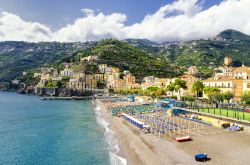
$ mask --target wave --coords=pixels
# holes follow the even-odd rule
[[[113,165],[125,165],[127,164],[127,160],[119,156],[118,155],[118,154],[120,150],[118,144],[118,139],[116,137],[115,132],[114,132],[109,128],[109,124],[101,115],[100,109],[101,110],[100,106],[97,106],[95,109],[96,119],[97,117],[97,121],[103,128],[104,126],[105,131],[104,136],[105,136],[105,140],[108,145],[109,155],[110,159],[110,163]]]

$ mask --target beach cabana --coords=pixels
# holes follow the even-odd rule
[[[127,114],[123,113],[122,114],[123,118],[131,123],[136,126],[142,129],[144,128],[145,124],[146,123],[142,122],[139,120]]]

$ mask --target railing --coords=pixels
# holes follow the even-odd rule
[[[194,111],[206,113],[214,115],[226,117],[234,119],[241,120],[250,121],[250,108],[244,107],[246,106],[241,106],[237,104],[229,104],[213,103],[209,104],[211,103],[195,102],[183,102],[183,104],[175,105],[175,107],[184,108],[186,108]]]

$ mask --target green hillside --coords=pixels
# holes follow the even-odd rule
[[[145,44],[139,40],[126,41],[135,46],[150,54],[153,54],[158,57],[166,57],[168,60],[177,65],[188,66],[195,65],[199,67],[208,66],[215,67],[222,64],[223,58],[227,55],[231,56],[235,60],[235,64],[239,64],[244,61],[248,65],[250,66],[250,36],[240,32],[233,30],[225,30],[216,36],[210,39],[204,40],[196,40],[185,42],[179,42],[171,43],[168,42],[160,44],[157,47],[155,44],[151,45],[149,44]]]
[[[74,52],[79,49],[89,47],[95,43],[68,43],[48,42],[32,43],[8,41],[10,42],[0,42],[0,82],[9,81],[13,79],[19,75],[24,71],[30,69],[39,67],[46,64],[50,64],[59,63],[69,58],[71,58]]]
[[[108,40],[103,40],[96,46],[84,51],[84,56],[91,55],[98,55],[99,59],[98,63],[105,63],[111,66],[117,67],[121,69],[121,71],[125,70],[129,70],[132,73],[140,80],[145,76],[154,75],[158,77],[171,77],[176,76],[180,74],[180,70],[176,67],[170,66],[169,62],[164,58],[156,58],[153,56],[151,56],[137,48],[128,44],[128,43],[123,42],[113,39],[106,39]]]
[[[144,39],[129,39],[122,41],[111,39],[104,40],[97,42],[90,42],[82,43],[78,42],[74,43],[44,42],[36,43],[18,42],[12,41],[0,42],[0,82],[6,82],[11,80],[18,76],[24,71],[30,69],[39,67],[46,64],[53,64],[62,62],[72,60],[76,52],[83,51],[85,56],[96,54],[100,57],[100,63],[106,63],[112,66],[118,67],[122,70],[129,70],[140,79],[145,76],[150,75],[154,75],[160,77],[169,77],[178,75],[186,70],[188,66],[195,65],[200,68],[203,77],[211,76],[214,68],[222,64],[223,58],[227,55],[231,56],[234,60],[234,64],[239,66],[244,61],[246,65],[250,66],[250,36],[234,30],[225,30],[216,36],[206,40],[196,40],[185,42],[173,42],[157,43]]]

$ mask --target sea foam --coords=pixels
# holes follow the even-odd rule
[[[106,142],[108,146],[109,153],[110,159],[110,163],[113,165],[125,165],[127,164],[127,160],[117,155],[120,150],[118,144],[118,140],[114,131],[112,131],[109,127],[109,123],[102,117],[101,112],[100,113],[101,107],[99,106],[97,106],[95,110],[96,117],[99,124],[104,127],[105,131],[104,135],[105,135]]]

